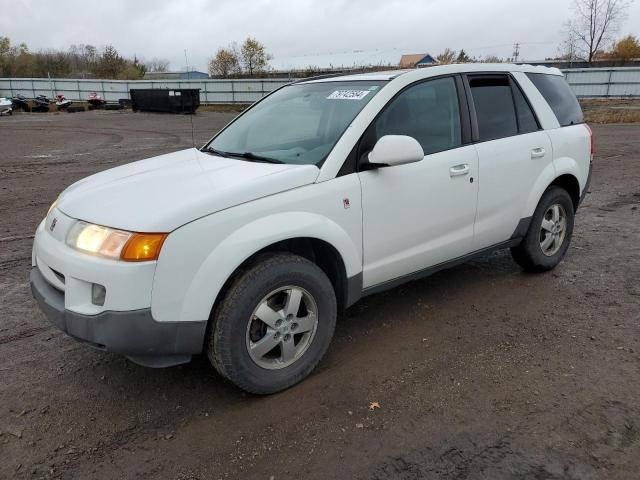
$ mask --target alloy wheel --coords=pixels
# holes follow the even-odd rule
[[[312,343],[318,324],[318,311],[316,302],[310,293],[301,287],[293,286],[285,286],[272,291],[262,299],[254,310],[247,326],[246,335],[246,345],[249,354],[254,363],[263,368],[272,370],[288,367],[298,360],[306,351]]]
[[[559,204],[552,204],[546,211],[542,220],[540,232],[540,247],[544,255],[548,256],[552,256],[559,251],[565,239],[567,226],[567,215],[563,206]]]

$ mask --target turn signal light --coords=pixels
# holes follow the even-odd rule
[[[123,261],[137,262],[144,261],[156,260],[160,253],[163,243],[168,234],[156,233],[151,234],[143,233],[133,233],[125,245],[122,249],[120,257]]]

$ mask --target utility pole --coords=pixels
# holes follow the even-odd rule
[[[187,80],[190,80],[190,68],[188,62],[187,51],[188,50],[184,49],[184,53],[186,65],[187,73]]]
[[[513,56],[513,63],[517,63],[520,51],[520,44],[516,42],[514,45]]]
[[[569,50],[569,68],[572,68],[572,65],[574,57],[574,45],[573,40],[570,41]]]

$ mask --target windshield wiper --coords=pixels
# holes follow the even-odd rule
[[[227,158],[229,155],[228,153],[220,150],[218,150],[212,147],[208,147],[203,151],[210,153],[212,153],[219,156]]]
[[[234,157],[243,158],[252,161],[277,164],[284,164],[285,162],[274,158],[258,155],[252,152],[245,152],[241,153],[237,152],[224,152],[227,156]]]

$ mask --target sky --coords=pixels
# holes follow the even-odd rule
[[[275,59],[361,50],[399,50],[437,54],[446,48],[462,49],[475,56],[511,56],[514,42],[520,42],[520,59],[537,60],[556,55],[563,36],[563,23],[570,17],[572,0],[312,0],[54,0],[0,0],[0,36],[8,36],[14,44],[25,42],[31,50],[54,48],[65,49],[71,44],[114,45],[121,54],[147,59],[156,57],[169,59],[172,69],[179,70],[188,65],[206,72],[207,61],[217,49],[234,41],[240,43],[248,36],[258,38]],[[630,6],[628,18],[620,30],[620,35],[631,33],[640,36],[640,0]]]

